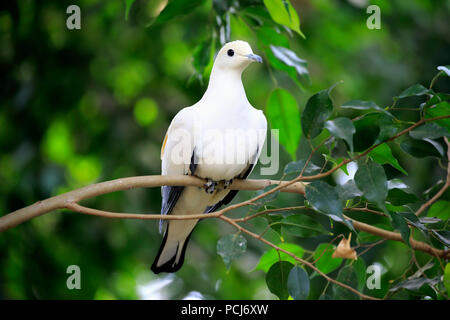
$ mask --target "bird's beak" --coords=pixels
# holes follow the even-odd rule
[[[254,54],[249,54],[245,56],[247,57],[247,58],[254,61],[261,63],[263,62],[262,58],[258,55]]]

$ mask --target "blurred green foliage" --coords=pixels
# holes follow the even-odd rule
[[[43,1],[22,0],[2,3],[0,8],[0,211],[2,215],[40,200],[90,183],[128,176],[160,173],[160,145],[171,119],[181,108],[197,102],[205,90],[214,54],[227,39],[241,39],[250,42],[255,53],[264,55],[266,67],[252,66],[243,75],[248,98],[254,106],[263,110],[275,85],[288,90],[302,111],[311,95],[343,80],[332,92],[335,106],[351,100],[372,100],[383,108],[411,84],[418,83],[427,87],[440,65],[449,64],[450,40],[448,39],[450,2],[425,0],[369,1],[381,7],[381,30],[369,30],[366,25],[368,1],[308,0],[290,1],[299,16],[301,32],[294,18],[291,30],[273,26],[256,29],[251,26],[262,16],[283,24],[287,16],[275,16],[264,8],[274,1],[171,1],[159,16],[168,1],[75,1],[81,7],[81,30],[67,30],[66,9],[74,1]],[[184,267],[174,276],[154,276],[149,269],[161,240],[155,221],[111,220],[80,215],[61,210],[32,220],[0,234],[0,298],[27,299],[44,298],[86,299],[182,298],[195,291],[211,299],[276,299],[267,287],[264,274],[271,265],[256,267],[260,258],[269,248],[253,239],[248,238],[247,251],[227,269],[216,250],[218,239],[236,231],[220,221],[203,220],[194,231]],[[400,162],[384,167],[389,180],[400,177],[399,167],[413,174],[402,177],[416,195],[439,183],[445,172],[437,158],[414,159],[394,144],[391,151]],[[366,266],[377,262],[382,268],[382,288],[365,293],[380,297],[386,294],[389,283],[400,280],[411,267],[411,250],[402,243],[386,242],[364,255]],[[86,201],[88,206],[119,212],[160,212],[160,189],[152,188],[115,193]],[[327,235],[306,239],[285,235],[287,239],[315,256],[332,237]],[[295,146],[282,151],[278,178],[283,174],[282,167],[293,158],[305,159],[310,149],[303,136],[295,156]],[[333,288],[323,297],[326,280],[312,275],[309,298],[332,298],[341,288]],[[66,268],[74,264],[81,267],[81,290],[68,290]],[[277,207],[303,205],[303,198],[290,194],[280,194],[272,204]],[[327,264],[328,275],[356,283],[359,275]],[[437,297],[430,287],[424,285],[420,290],[411,292],[399,291],[394,298]],[[448,193],[430,209],[442,215],[450,199]],[[449,92],[449,78],[442,78],[433,85],[436,92]],[[249,229],[264,230],[268,221],[257,218],[249,223]],[[280,62],[284,47],[291,48],[299,57]],[[398,106],[414,106],[424,98],[414,96],[400,101]],[[278,245],[281,241],[279,234],[271,228],[265,236]],[[358,152],[367,147],[364,134],[353,145]],[[365,222],[387,228],[378,217],[368,217]],[[428,255],[417,251],[417,259],[422,266],[430,259]],[[380,239],[360,232],[360,240],[375,241]],[[249,198],[252,192],[240,192],[235,202]],[[439,267],[436,263],[427,271],[432,278]],[[398,111],[406,120],[415,121],[417,117]],[[356,134],[367,125],[356,121]],[[287,140],[298,145],[298,136]],[[280,288],[285,296],[289,288]]]

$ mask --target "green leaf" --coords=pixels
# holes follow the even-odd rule
[[[370,152],[368,154],[374,161],[382,165],[385,164],[389,164],[396,169],[400,171],[406,175],[408,175],[408,174],[401,166],[398,161],[393,155],[389,146],[385,143],[380,145],[374,149]]]
[[[369,233],[363,232],[365,231],[361,231],[359,232],[358,233],[358,241],[361,243],[370,243],[378,241],[380,239],[379,237]],[[374,227],[377,227],[383,229],[389,228],[390,226],[384,223],[380,224],[373,224]]]
[[[193,65],[201,81],[207,77],[207,67],[212,63],[213,57],[213,53],[212,49],[213,47],[213,43],[212,39],[207,39],[195,47],[193,54]]]
[[[404,213],[400,213],[406,220],[408,222],[412,225],[419,229],[428,240],[429,236],[428,234],[429,232],[428,228],[424,225],[424,219],[426,223],[426,219],[432,219],[434,220],[433,224],[434,223],[441,220],[433,218],[421,218],[420,219],[412,212],[402,212]]]
[[[411,203],[416,203],[419,199],[414,194],[405,192],[401,189],[395,188],[389,190],[388,194],[387,199],[392,205],[399,206]]]
[[[348,180],[347,182],[342,185],[337,185],[336,188],[337,193],[338,193],[341,200],[344,201],[358,197],[362,196],[362,193],[357,187],[354,180]]]
[[[441,146],[434,141],[430,140],[418,140],[407,138],[400,145],[401,149],[414,157],[419,158],[432,157],[441,158],[443,155],[443,151]]]
[[[431,139],[436,139],[445,136],[447,137],[450,136],[450,132],[445,128],[440,126],[437,124],[433,122],[429,122],[409,132],[409,134],[412,138],[417,139],[422,139],[426,138]]]
[[[269,214],[265,216],[265,218],[270,226],[270,228],[277,232],[281,237],[282,235],[281,230],[282,224],[281,226],[281,221],[283,218],[283,216],[278,214]]]
[[[399,99],[412,96],[419,96],[427,94],[431,92],[433,92],[420,84],[416,84],[411,86],[405,90],[399,95],[395,97],[395,98]]]
[[[304,89],[302,84],[299,80],[298,73],[295,67],[287,65],[276,57],[272,51],[270,47],[269,48],[265,50],[266,55],[269,61],[271,66],[278,70],[286,72],[289,76],[300,89]],[[301,77],[309,80],[309,74],[305,74]]]
[[[439,200],[432,205],[428,211],[427,216],[430,217],[436,217],[442,220],[443,221],[447,221],[450,217],[450,201],[440,200]]]
[[[226,43],[231,41],[231,19],[235,20],[237,24],[236,26],[235,24],[235,28],[242,30],[245,28],[247,28],[245,24],[242,19],[235,19],[234,16],[231,16],[230,12],[226,12],[223,16],[216,15],[216,23],[218,30],[218,39],[220,43],[221,46],[224,46]]]
[[[326,234],[330,233],[326,231],[320,223],[314,220],[308,216],[304,214],[294,214],[282,219],[281,223],[284,229],[285,229],[290,233],[295,236],[302,237],[313,237],[322,234]]]
[[[443,280],[444,285],[447,291],[447,294],[450,294],[450,263],[447,263],[445,267],[444,275]]]
[[[178,0],[176,1],[169,1],[167,5],[161,12],[159,15],[151,24],[159,24],[164,23],[178,16],[183,15],[190,13],[194,9],[199,6],[202,5],[205,0]]]
[[[409,279],[401,282],[396,285],[389,290],[389,291],[393,292],[398,290],[400,289],[417,290],[421,288],[424,284],[434,285],[440,282],[440,277],[437,277],[432,279],[426,278],[421,278]]]
[[[431,230],[432,232],[440,242],[442,242],[445,246],[450,247],[450,231],[444,230],[437,231],[435,230]]]
[[[287,48],[279,46],[270,45],[271,50],[274,55],[277,59],[281,61],[288,66],[293,67],[294,67],[299,76],[307,75],[309,73],[307,68],[307,64],[306,60],[304,60],[298,57],[295,52]]]
[[[302,171],[305,166],[306,162],[307,161],[302,159],[297,161],[290,162],[285,166],[284,170],[284,174],[288,175],[289,174],[294,174],[299,175]],[[303,173],[303,175],[307,176],[308,175],[314,175],[320,172],[321,168],[317,166],[313,163],[310,161],[305,169]]]
[[[275,26],[269,12],[268,11],[265,7],[261,6],[249,6],[242,9],[241,7],[240,13],[244,14],[246,16],[255,20],[259,25],[263,25],[267,23],[269,23],[269,25],[273,25]],[[224,0],[220,0],[218,1],[222,1]]]
[[[445,101],[449,101],[450,99],[450,94],[444,93],[434,93],[430,99],[422,104],[420,105],[421,109],[425,109],[431,106],[433,106]]]
[[[365,285],[366,287],[367,268],[365,263],[363,259],[362,258],[358,258],[358,259],[351,262],[351,264],[353,267],[358,280],[358,291],[363,292]]]
[[[270,15],[275,22],[286,26],[291,29],[295,31],[301,36],[305,38],[304,34],[300,31],[300,21],[297,13],[288,0],[263,0],[264,3],[270,14]]]
[[[450,114],[450,103],[449,103],[445,101],[435,105],[434,107],[428,108],[426,113],[425,118],[432,118],[444,116],[449,116]],[[436,121],[439,125],[446,128],[450,131],[450,118],[444,118],[446,119],[441,119]]]
[[[402,123],[394,118],[393,116],[385,114],[381,114],[378,120],[379,132],[378,136],[375,142],[375,143],[379,143],[387,140],[388,139],[392,137],[399,132],[402,127]]]
[[[301,135],[300,112],[294,97],[287,91],[282,89],[275,89],[270,95],[266,108],[266,113],[272,129],[279,129],[279,142],[284,146],[294,160],[296,157],[296,151],[300,141]]]
[[[232,4],[231,3],[227,1],[217,0],[212,0],[213,8],[219,15],[223,15],[232,8]]]
[[[263,254],[258,264],[255,268],[255,270],[261,270],[267,272],[273,264],[279,261],[286,261],[296,265],[297,261],[294,258],[281,251],[278,252],[276,249],[272,248]],[[302,257],[304,253],[304,249],[296,244],[288,243],[281,243],[279,247],[294,254],[299,258],[303,258]]]
[[[424,200],[428,200],[432,198],[436,192],[437,192],[444,186],[445,182],[446,181],[442,178],[437,181],[430,187],[423,192],[423,196]]]
[[[368,161],[368,163],[360,163],[357,171],[354,178],[356,184],[358,188],[362,191],[365,198],[370,201],[375,203],[381,209],[385,210],[385,206],[384,202],[388,194],[387,181],[386,175],[382,166],[373,161]]]
[[[380,132],[379,120],[382,114],[377,112],[371,112],[365,114],[354,121],[356,132],[354,135],[354,147],[355,151],[361,151],[365,150],[375,144]]]
[[[228,270],[232,261],[240,257],[246,250],[247,246],[247,242],[245,238],[240,234],[230,234],[225,236],[224,236],[218,241],[216,251],[222,258]]]
[[[444,222],[441,219],[433,217],[423,217],[419,219],[421,223],[426,224],[434,224]]]
[[[326,243],[321,243],[316,249],[314,253],[314,259],[316,262],[316,267],[321,271],[326,274],[327,274],[337,269],[342,263],[343,258],[332,258],[332,255],[335,249],[334,245]]]
[[[436,68],[440,71],[443,71],[446,75],[450,77],[450,65],[445,65],[447,66],[439,66]]]
[[[131,9],[131,7],[135,1],[136,0],[127,0],[125,1],[126,7],[125,16],[125,20],[128,21],[129,14]]]
[[[258,38],[264,45],[269,46],[273,45],[275,46],[289,48],[289,41],[287,37],[283,34],[278,32],[273,28],[272,28],[264,26],[257,30],[257,34]]]
[[[337,157],[333,157],[331,156],[326,154],[322,154],[326,161],[331,163],[333,164],[333,168],[340,165],[344,160],[344,158]],[[347,167],[347,163],[345,164],[343,164],[340,168],[347,176],[349,175]]]
[[[410,236],[410,230],[408,225],[405,219],[401,214],[393,212],[389,212],[389,215],[391,219],[391,224],[393,228],[399,231],[402,237],[402,238],[407,245],[410,246],[410,240],[409,242]]]
[[[392,189],[396,188],[401,189],[408,189],[409,187],[400,179],[395,178],[397,179],[388,180],[388,189]]]
[[[284,261],[280,261],[272,265],[266,275],[266,283],[270,292],[278,296],[280,300],[286,300],[289,296],[287,285],[288,279],[289,274],[294,265],[289,262]]]
[[[407,207],[403,206],[395,206],[387,202],[385,204],[387,210],[395,212],[404,212],[406,209],[407,211]]]
[[[345,140],[350,148],[350,151],[353,152],[353,135],[356,131],[353,122],[348,118],[340,117],[342,118],[337,118],[333,120],[325,121],[325,128],[334,136],[341,139]]]
[[[269,194],[258,200],[258,203],[265,203],[273,201],[277,198],[280,193],[280,191],[279,190]],[[277,187],[276,185],[270,185],[261,190],[257,190],[254,194],[253,197],[255,197],[267,192]]]
[[[358,278],[352,266],[350,265],[345,265],[339,272],[336,280],[349,286],[355,289],[359,288],[358,287]],[[360,298],[359,296],[345,288],[342,287],[335,284],[333,284],[334,299],[339,300],[359,300]]]
[[[349,228],[354,229],[350,221],[344,218],[342,211],[343,210],[342,203],[337,192],[335,188],[326,183],[322,181],[313,181],[306,186],[305,190],[305,194],[306,198],[314,209],[315,210],[328,216],[336,221],[345,223]]]
[[[331,99],[329,95],[331,88],[326,90],[321,91],[315,94],[308,99],[307,103],[302,115],[301,122],[303,132],[306,136],[306,137],[311,139],[314,138],[320,134],[323,128],[325,122],[331,115],[333,111],[333,105]]]
[[[302,267],[296,266],[291,269],[288,278],[288,291],[290,296],[295,300],[306,300],[308,297],[310,289],[310,281],[308,275]]]
[[[388,111],[378,106],[375,102],[371,101],[353,100],[350,101],[344,104],[340,107],[345,109],[364,110],[370,110],[377,111],[385,113],[389,115],[391,115]]]

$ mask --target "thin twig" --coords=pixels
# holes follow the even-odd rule
[[[144,214],[118,213],[94,209],[82,206],[74,202],[66,203],[66,208],[79,213],[90,215],[99,216],[107,218],[130,219],[153,220],[192,220],[214,218],[219,218],[226,212],[230,211],[230,207],[208,214],[176,215]],[[347,217],[346,218],[351,220],[356,230],[368,232],[368,233],[390,240],[404,242],[403,239],[399,233],[394,232],[378,228]],[[450,250],[446,251],[434,248],[423,242],[412,239],[410,239],[410,243],[413,249],[426,252],[435,257],[450,258]],[[236,222],[246,222],[265,212],[258,212],[257,214],[241,218],[228,218]],[[296,207],[292,207],[271,209],[266,210],[272,212],[288,210],[304,209],[306,207],[300,206]],[[264,233],[258,236],[259,240]]]
[[[368,245],[366,249],[365,249],[360,253],[357,255],[358,258],[363,255],[371,249],[380,244],[386,241],[386,239],[382,239],[378,241],[370,244],[371,245]]]
[[[279,208],[267,209],[248,216],[240,218],[238,218],[232,219],[236,222],[245,222],[249,220],[265,214],[274,213],[272,212],[289,211],[298,210],[308,208],[305,206],[295,206],[291,207]]]
[[[220,216],[219,218],[233,225],[240,231],[254,238],[259,240],[275,249],[284,253],[290,256],[301,263],[307,266],[319,274],[327,280],[348,290],[356,294],[364,299],[373,300],[379,300],[379,299],[366,295],[351,287],[334,279],[331,278],[327,275],[321,271],[313,264],[305,260],[298,257],[294,254],[278,246],[263,238],[259,238],[258,235],[242,227],[230,218],[225,216]]]
[[[337,238],[344,237],[344,235],[340,234],[339,234],[330,241],[328,243],[327,247],[323,249],[318,258],[317,258],[311,263],[315,264],[320,260],[323,255],[329,248],[328,244],[329,245],[331,245]]]
[[[349,211],[359,211],[366,212],[378,215],[387,217],[387,215],[383,212],[370,209],[366,208],[363,208],[355,207],[353,208],[344,208],[344,210]]]
[[[403,130],[395,135],[384,141],[379,143],[372,146],[362,153],[357,155],[351,159],[347,159],[343,160],[340,164],[324,173],[319,174],[310,176],[306,176],[304,177],[300,176],[294,180],[295,182],[311,180],[315,180],[324,178],[330,175],[341,167],[366,155],[379,146],[385,143],[392,141],[405,134],[416,128],[421,125],[428,122],[450,118],[450,115],[441,116],[432,118],[424,119],[419,120],[418,122]]]
[[[450,186],[450,144],[446,136],[444,139],[447,145],[447,156],[448,160],[447,171],[446,181],[442,188],[430,199],[425,203],[416,211],[416,215],[418,216],[424,212],[427,208],[443,195],[443,194]]]

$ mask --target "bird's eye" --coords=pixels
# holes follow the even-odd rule
[[[234,50],[230,49],[227,51],[228,56],[232,57],[234,54]]]

